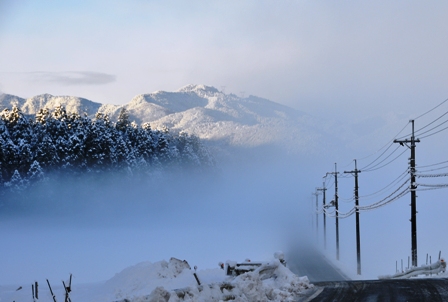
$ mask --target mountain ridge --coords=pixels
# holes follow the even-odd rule
[[[253,148],[271,148],[280,149],[290,154],[311,155],[326,154],[337,145],[336,138],[332,138],[328,133],[337,131],[331,122],[321,120],[308,114],[281,104],[256,96],[240,97],[234,94],[226,94],[211,86],[189,84],[173,92],[159,91],[137,95],[131,99],[129,103],[121,105],[102,104],[81,97],[67,96],[54,96],[50,94],[42,94],[26,99],[11,95],[4,94],[0,95],[0,109],[9,108],[16,104],[24,114],[33,115],[41,108],[45,107],[51,110],[59,105],[63,105],[68,113],[75,112],[81,115],[85,113],[92,119],[97,112],[109,115],[110,121],[116,121],[122,108],[126,109],[130,120],[138,124],[149,123],[153,129],[160,129],[167,128],[171,131],[178,132],[184,132],[197,136],[218,153],[232,155],[234,149],[250,153]]]

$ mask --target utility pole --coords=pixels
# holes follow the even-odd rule
[[[323,225],[324,243],[324,249],[326,249],[326,215],[325,211],[326,205],[326,190],[327,190],[325,186],[325,182],[324,180],[322,188],[319,188],[316,190],[324,192],[323,193]]]
[[[412,263],[413,267],[418,267],[417,256],[417,229],[416,216],[417,212],[416,207],[416,182],[415,177],[416,179],[415,172],[416,172],[415,167],[416,166],[415,161],[415,147],[417,146],[414,144],[421,141],[419,139],[415,139],[414,132],[414,120],[409,120],[412,124],[412,133],[410,139],[400,140],[394,140],[394,143],[399,143],[403,146],[406,145],[411,151],[411,157],[409,158],[410,162],[411,186],[410,184],[411,192],[411,241],[412,245],[411,247]],[[410,145],[409,147],[408,142]]]
[[[361,173],[361,171],[357,169],[357,162],[355,158],[355,170],[351,171],[344,171],[344,173],[349,173],[354,175],[355,179],[355,187],[354,191],[355,195],[355,199],[356,219],[356,235],[357,255],[357,274],[361,276],[361,256],[360,231],[359,210],[359,204],[358,183],[358,173]]]
[[[318,194],[318,189],[317,187],[315,193],[312,194],[315,195],[316,199],[316,240],[318,237],[318,198],[319,192]]]
[[[334,204],[335,209],[336,225],[336,259],[339,260],[339,220],[338,215],[339,217],[338,210],[338,189],[337,174],[338,176],[339,172],[337,172],[337,165],[335,162],[335,172],[327,172],[327,176],[329,174],[334,175],[335,179],[335,192],[334,203],[332,200],[331,204]]]

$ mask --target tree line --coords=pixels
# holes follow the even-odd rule
[[[207,149],[197,137],[183,133],[171,133],[167,129],[157,130],[151,129],[150,124],[146,123],[139,125],[129,121],[129,117],[125,109],[121,110],[117,122],[112,122],[107,115],[98,112],[93,119],[74,113],[67,113],[63,106],[58,106],[52,111],[45,108],[40,110],[33,116],[26,116],[15,106],[11,109],[4,109],[0,114],[0,189],[21,190],[34,183],[46,180],[52,175],[58,175],[82,176],[86,174],[98,174],[107,172],[122,173],[129,175],[143,175],[166,169],[170,167],[187,167],[191,169],[201,169],[213,167],[213,160]]]

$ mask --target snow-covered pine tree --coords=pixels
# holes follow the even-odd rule
[[[15,192],[20,192],[24,190],[27,186],[26,181],[22,179],[22,178],[18,170],[15,170],[10,180],[10,181],[5,183],[5,187],[9,189],[10,191]]]
[[[197,150],[196,142],[193,137],[184,132],[180,132],[176,140],[176,145],[178,150],[179,150],[181,162],[182,165],[193,166],[200,166],[201,164],[198,154],[195,151],[195,147]]]
[[[67,146],[66,169],[73,170],[70,172],[77,174],[81,172],[81,170],[86,168],[85,147],[86,134],[86,130],[88,130],[88,123],[90,122],[86,117],[82,117],[76,113],[71,113],[67,115],[66,124],[67,122]]]
[[[40,108],[36,114],[35,117],[35,121],[40,124],[45,125],[47,120],[50,118],[50,111],[47,109],[49,108]]]
[[[37,160],[44,169],[56,169],[59,165],[59,158],[57,150],[55,145],[53,142],[51,137],[43,130],[35,133],[36,140],[33,145],[34,147],[34,159]]]
[[[17,169],[20,173],[24,173],[28,170],[32,160],[31,144],[32,136],[32,131],[31,122],[25,117],[17,106],[13,106],[12,111],[4,110],[2,113],[2,120],[7,130],[3,134],[6,139],[6,145],[3,146],[5,155],[4,159],[3,159],[7,166],[8,173],[11,177],[13,171]]]
[[[51,113],[46,109],[41,109],[36,115],[34,120],[29,120],[21,113],[19,108],[14,107],[10,110],[5,110],[0,113],[0,182],[17,191],[27,185],[27,178],[33,181],[41,177],[41,173],[60,171],[64,173],[71,172],[93,171],[100,172],[113,171],[135,176],[134,172],[143,173],[159,171],[172,164],[185,163],[195,166],[199,166],[211,161],[207,151],[196,137],[185,134],[173,135],[165,128],[161,130],[152,130],[149,123],[143,124],[141,128],[134,122],[129,124],[129,118],[125,108],[120,113],[119,121],[115,124],[111,123],[107,115],[98,113],[93,121],[85,115],[82,117],[77,114],[68,114],[63,106],[59,106]]]
[[[34,160],[30,167],[29,171],[27,173],[27,178],[29,182],[34,183],[42,181],[45,179],[45,174],[42,168],[37,160]]]
[[[120,112],[118,117],[116,125],[116,129],[120,131],[125,131],[130,124],[129,120],[129,116],[126,109],[123,107]]]

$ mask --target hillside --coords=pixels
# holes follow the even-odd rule
[[[116,120],[121,109],[125,108],[128,112],[131,120],[139,124],[149,122],[152,128],[159,128],[166,127],[175,131],[183,131],[195,135],[221,150],[231,147],[243,148],[269,146],[274,145],[295,153],[306,153],[313,152],[321,135],[315,128],[316,122],[308,115],[283,105],[255,96],[251,96],[244,98],[231,94],[226,94],[213,87],[202,85],[188,85],[175,92],[156,91],[152,93],[137,95],[128,104],[122,105],[101,104],[83,98],[70,96],[53,96],[49,94],[40,95],[27,99],[5,94],[0,96],[0,108],[9,108],[16,104],[24,114],[34,114],[41,108],[53,109],[59,104],[66,107],[67,112],[85,113],[92,118],[97,111],[108,114],[112,121]]]

